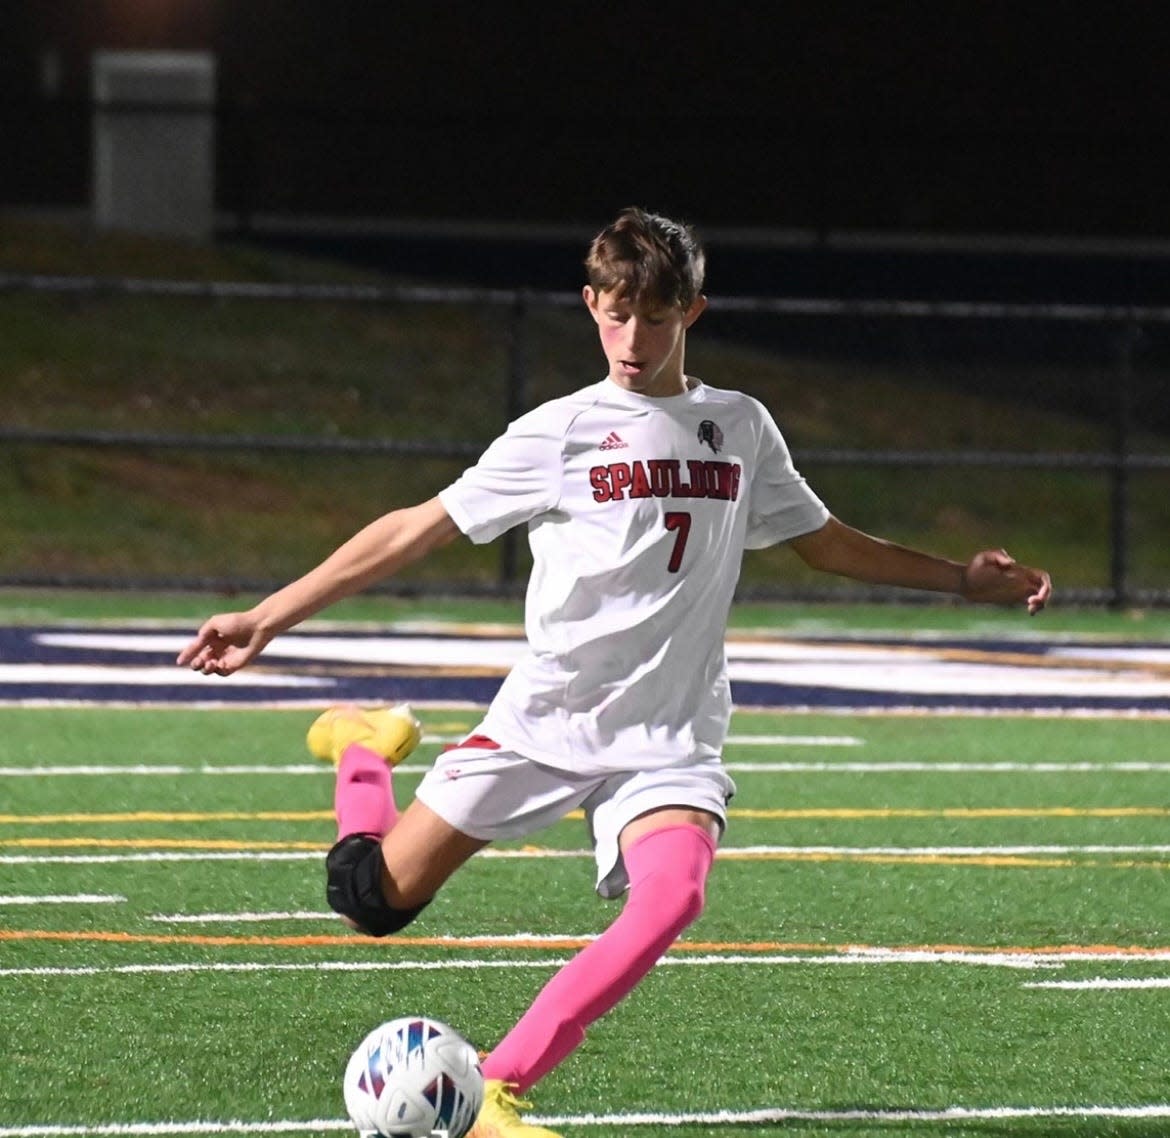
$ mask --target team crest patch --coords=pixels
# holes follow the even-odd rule
[[[722,450],[724,442],[723,432],[713,420],[702,420],[698,427],[697,436],[700,442],[709,445],[713,453],[718,453]]]

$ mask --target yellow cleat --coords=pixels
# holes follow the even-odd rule
[[[352,705],[341,705],[329,708],[316,719],[308,730],[306,741],[309,751],[323,761],[338,764],[346,748],[355,743],[383,756],[393,768],[415,749],[421,739],[421,725],[408,703],[400,703],[391,707],[368,710]]]
[[[520,1108],[527,1109],[532,1105],[518,1099],[508,1084],[500,1080],[485,1080],[484,1103],[471,1130],[465,1138],[563,1138],[559,1134],[549,1129],[524,1122],[519,1115]]]

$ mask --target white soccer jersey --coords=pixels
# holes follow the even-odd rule
[[[662,767],[720,754],[732,709],[723,638],[745,548],[765,547],[821,528],[829,512],[796,471],[779,430],[762,404],[745,394],[698,384],[679,396],[652,399],[626,390],[608,379],[547,403],[514,421],[474,466],[438,495],[459,529],[476,543],[488,542],[519,523],[527,523],[534,563],[526,598],[527,654],[506,678],[481,727],[496,742],[542,763],[585,773]]]

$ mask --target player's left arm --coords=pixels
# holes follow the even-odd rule
[[[965,564],[872,537],[832,517],[819,529],[789,540],[790,546],[810,568],[869,583],[956,594],[969,601],[1005,605],[1025,604],[1030,614],[1038,613],[1050,598],[1052,586],[1048,572],[1016,563],[1003,549],[979,551]]]

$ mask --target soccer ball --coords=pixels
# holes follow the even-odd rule
[[[384,1138],[462,1138],[472,1126],[483,1103],[484,1083],[475,1048],[450,1026],[433,1019],[419,1016],[399,1018],[385,1023],[371,1031],[353,1053],[346,1068],[343,1085],[345,1103],[350,1119],[364,1137],[374,1135]]]

